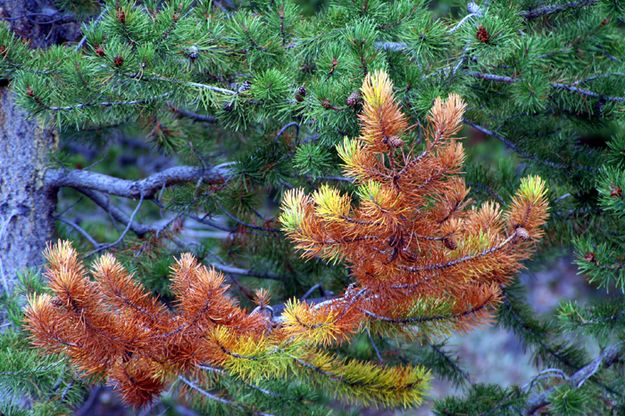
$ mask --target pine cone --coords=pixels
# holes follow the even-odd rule
[[[484,26],[480,25],[476,33],[476,37],[480,42],[485,43],[489,43],[490,38],[490,34]]]

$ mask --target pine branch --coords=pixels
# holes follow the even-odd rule
[[[588,97],[595,98],[611,102],[625,102],[625,97],[617,96],[609,96],[598,93],[587,89],[581,88],[575,86],[562,83],[557,83],[553,82],[549,84],[553,87],[553,88],[572,92]]]
[[[142,194],[145,199],[152,199],[163,188],[171,185],[192,182],[196,182],[201,179],[206,183],[217,184],[223,184],[232,176],[232,172],[229,168],[230,164],[223,164],[207,169],[198,167],[184,166],[173,167],[139,180],[130,180],[118,178],[103,174],[84,170],[50,169],[46,172],[45,181],[49,188],[71,187],[80,190],[86,189],[127,198],[139,198]]]
[[[88,103],[80,103],[64,106],[43,106],[48,110],[52,112],[68,111],[81,110],[86,108],[99,107],[105,107],[130,106],[146,104],[154,102],[172,95],[172,92],[168,92],[155,96],[131,100],[104,101]]]
[[[580,388],[584,383],[595,375],[602,369],[608,368],[620,360],[623,349],[623,342],[619,342],[605,348],[594,360],[571,375],[566,379],[571,388],[576,389]],[[525,411],[526,416],[532,415],[549,404],[551,394],[558,388],[554,386],[549,388],[542,392],[535,394],[528,399]]]
[[[256,277],[262,279],[267,279],[281,281],[287,281],[290,279],[286,276],[282,276],[274,273],[268,272],[259,272],[249,269],[245,269],[229,265],[214,262],[210,265],[220,271],[227,274],[231,274],[235,275],[244,276]]]
[[[540,17],[564,11],[570,9],[575,8],[579,8],[593,5],[598,3],[598,0],[579,0],[562,4],[550,5],[546,5],[520,12],[520,15],[526,19],[531,20]]]
[[[131,230],[139,237],[141,237],[148,233],[158,231],[162,228],[155,225],[148,225],[142,224],[136,221],[130,222],[130,217],[125,212],[115,205],[111,204],[109,197],[87,188],[79,188],[78,190],[106,212],[116,221],[123,224],[131,224]]]
[[[619,96],[610,96],[602,94],[586,89],[577,87],[578,84],[587,80],[579,80],[581,81],[576,81],[572,84],[568,84],[556,82],[550,82],[551,87],[558,90],[564,90],[582,95],[587,97],[600,99],[611,102],[625,102],[625,97]],[[471,71],[467,71],[465,75],[485,80],[511,84],[521,81],[521,79],[513,77],[501,75]],[[598,75],[588,79],[595,79],[599,77]]]
[[[488,73],[484,73],[473,71],[467,71],[465,74],[472,77],[486,80],[499,82],[506,83],[516,83],[520,79],[507,76],[492,74]]]
[[[212,124],[217,122],[217,117],[210,115],[204,115],[200,114],[175,106],[171,103],[167,103],[170,109],[177,117],[183,118],[187,118],[192,120],[195,122],[201,122],[205,123]]]
[[[394,324],[414,324],[431,322],[460,320],[471,316],[476,315],[488,308],[493,300],[493,297],[488,297],[484,302],[469,309],[461,312],[444,315],[421,316],[402,318],[397,319],[379,315],[367,310],[364,310],[364,314],[376,320]]]
[[[521,149],[514,143],[498,132],[488,129],[476,123],[465,118],[463,120],[464,124],[468,125],[481,132],[487,135],[495,138],[501,142],[507,147],[522,157],[556,169],[568,169],[573,168],[586,171],[596,171],[596,168],[582,165],[571,165],[542,159]]]
[[[558,5],[547,5],[522,11],[518,14],[524,18],[530,20],[540,17],[564,11],[569,9],[581,7],[591,6],[598,3],[598,0],[580,0]],[[455,32],[467,21],[476,16],[481,16],[481,8],[485,8],[483,4],[480,9],[475,3],[470,2],[468,7],[469,13],[463,17],[460,21],[449,30],[450,35]],[[397,52],[401,52],[406,50],[408,46],[405,42],[383,41],[379,41],[375,43],[375,47],[384,51]]]

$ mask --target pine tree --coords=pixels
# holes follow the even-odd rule
[[[333,366],[356,355],[373,360],[379,355],[388,366],[408,363],[465,386],[464,395],[436,402],[435,411],[441,414],[583,413],[611,414],[623,409],[621,366],[622,227],[624,70],[623,5],[620,0],[469,2],[328,0],[312,15],[301,2],[193,1],[82,0],[11,14],[0,31],[0,71],[18,101],[59,142],[48,167],[32,169],[23,204],[0,205],[0,249],[0,265],[13,265],[17,246],[37,253],[55,223],[59,236],[72,241],[86,266],[101,253],[109,250],[141,286],[135,287],[175,317],[180,297],[167,278],[180,252],[192,251],[197,261],[224,273],[244,311],[267,303],[265,296],[255,297],[255,289],[269,288],[274,316],[293,338],[316,349]],[[519,388],[472,384],[440,335],[452,329],[467,329],[481,320],[469,313],[466,322],[444,319],[418,325],[430,337],[418,337],[420,348],[400,340],[412,331],[394,321],[426,316],[452,317],[481,303],[500,326],[516,334],[536,359],[537,377]],[[315,404],[311,412],[326,412],[327,392],[316,382],[287,384],[283,378],[263,379],[263,390],[285,394],[279,398],[264,393],[251,381],[215,364],[214,372],[182,375],[172,369],[159,406],[174,408],[187,389],[200,392],[201,402],[190,396],[181,402],[202,412],[247,412],[275,408],[279,414],[301,413],[302,403]],[[536,222],[521,227],[513,217],[528,203],[545,204],[549,199],[550,215],[534,264],[574,248],[580,273],[612,297],[591,303],[564,300],[553,319],[536,316],[514,275],[541,235]],[[24,341],[18,312],[23,292],[8,296],[19,281],[13,267],[0,273],[14,333],[0,359],[36,381],[38,365]],[[332,299],[386,289],[392,279],[414,285],[428,273],[417,269],[465,258],[460,264],[430,271],[440,279],[463,281],[448,288],[436,279],[417,290],[375,300],[365,296],[353,305],[387,320],[352,310],[334,322]],[[361,82],[383,69],[396,86],[388,121],[398,134],[387,134],[381,145],[370,111],[377,106]],[[468,104],[460,121],[471,140],[464,157],[453,133],[440,143],[432,138],[431,105],[457,107],[459,95]],[[80,38],[46,48],[24,39],[23,24],[50,35],[68,22],[85,21]],[[54,406],[55,385],[26,393],[29,400],[9,403],[10,409]],[[455,201],[461,204],[441,227],[402,212],[415,205],[433,219]],[[408,174],[388,182],[388,175],[425,151],[426,157]],[[405,191],[433,172],[443,175],[421,191]],[[20,171],[7,147],[0,165]],[[22,362],[3,358],[18,351],[29,351]],[[75,378],[63,360],[63,384]],[[341,216],[366,219],[373,224],[353,224]],[[27,263],[37,267],[42,261],[29,255]],[[500,249],[473,257],[508,240]],[[399,267],[414,267],[414,273],[397,272]],[[7,389],[16,392],[25,385],[18,383]],[[22,143],[39,143],[28,135]],[[378,218],[379,205],[389,211]],[[0,197],[8,188],[0,181]],[[50,212],[58,197],[57,213]]]

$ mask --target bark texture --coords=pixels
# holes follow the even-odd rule
[[[15,104],[15,97],[11,90],[10,80],[2,80],[0,88],[0,291],[11,291],[15,285],[18,272],[27,267],[36,266],[41,263],[41,253],[47,241],[53,237],[54,229],[53,213],[56,205],[56,193],[44,185],[43,179],[48,162],[48,155],[54,149],[56,138],[52,129],[42,127]],[[12,29],[17,35],[28,40],[33,48],[45,47],[50,45],[76,39],[79,34],[79,28],[71,15],[62,12],[55,8],[51,0],[0,0],[0,16],[8,18]]]
[[[54,148],[55,137],[51,130],[42,128],[33,120],[28,119],[27,114],[15,105],[14,97],[9,87],[2,87],[0,91],[0,266],[0,276],[3,291],[11,291],[15,283],[17,272],[27,267],[36,265],[40,262],[41,254],[47,241],[52,238],[54,230],[53,214],[56,203],[55,193],[47,189],[43,180],[49,152]]]

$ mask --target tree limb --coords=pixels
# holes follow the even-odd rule
[[[173,167],[139,180],[130,180],[118,178],[95,172],[83,170],[51,169],[46,172],[45,177],[46,184],[51,188],[70,187],[80,190],[91,190],[128,198],[139,198],[142,194],[145,199],[152,199],[163,187],[188,182],[195,182],[201,179],[206,183],[219,184],[225,183],[232,175],[229,164],[223,164],[212,168],[206,169],[200,167],[184,166]]]
[[[559,90],[563,90],[579,94],[587,97],[601,99],[611,102],[625,102],[625,97],[619,96],[613,96],[605,95],[588,89],[576,87],[582,81],[576,81],[572,84],[568,84],[556,82],[551,82],[550,85],[553,89]],[[509,76],[478,72],[474,71],[467,71],[466,75],[476,78],[486,80],[510,84],[515,83],[520,81],[520,78],[511,77]],[[598,77],[596,75],[593,79]]]
[[[173,105],[172,103],[168,103],[168,106],[175,115],[180,118],[187,118],[192,120],[195,122],[200,122],[212,124],[217,122],[216,116],[199,114]]]
[[[270,272],[259,272],[249,269],[244,269],[237,267],[229,265],[214,262],[209,264],[216,269],[224,273],[229,274],[243,276],[257,277],[263,279],[267,279],[281,281],[286,281],[289,279],[285,276],[278,275]]]
[[[624,342],[620,342],[609,346],[602,351],[594,360],[571,375],[567,380],[571,388],[575,389],[579,388],[589,379],[594,376],[597,372],[603,368],[608,368],[620,359],[620,355],[623,349]],[[529,416],[534,414],[539,410],[550,404],[550,395],[558,388],[554,386],[532,396],[528,399],[525,414]]]
[[[556,169],[569,169],[573,168],[585,171],[593,171],[597,168],[581,165],[572,165],[541,159],[534,155],[528,153],[522,149],[521,149],[514,143],[496,131],[490,130],[467,119],[463,119],[463,123],[482,133],[495,138],[503,143],[507,147],[522,157]]]
[[[596,4],[599,0],[579,0],[562,4],[550,5],[546,5],[539,7],[523,11],[519,14],[525,19],[529,20],[559,12],[564,11],[568,9],[589,6]]]
[[[78,190],[109,214],[116,221],[123,224],[131,224],[130,229],[132,231],[139,237],[141,237],[150,232],[157,232],[160,228],[153,225],[145,225],[134,221],[131,223],[130,218],[124,211],[110,203],[109,198],[98,192],[88,189],[79,188]]]

